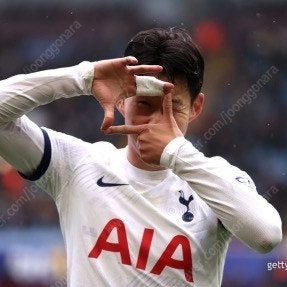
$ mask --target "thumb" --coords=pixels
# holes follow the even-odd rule
[[[128,57],[124,57],[123,60],[122,59],[124,65],[134,65],[138,64],[138,61],[135,57],[131,56],[126,56]]]
[[[173,115],[172,104],[172,97],[171,93],[166,94],[163,98],[163,114],[165,118],[169,120],[174,119]]]
[[[163,87],[163,91],[165,95],[172,92],[172,91],[174,87],[175,86],[171,83],[167,82],[166,81]]]
[[[106,130],[113,124],[114,120],[114,107],[113,105],[109,105],[107,106],[103,106],[104,112],[104,118],[101,126],[101,130],[104,131]]]

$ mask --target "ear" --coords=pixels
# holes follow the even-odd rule
[[[191,106],[191,110],[190,114],[189,121],[190,122],[197,118],[201,112],[203,107],[204,101],[204,97],[205,97],[203,93],[199,93],[195,100],[193,102]]]
[[[124,118],[125,116],[124,101],[124,99],[119,100],[116,104],[116,106],[118,110]]]

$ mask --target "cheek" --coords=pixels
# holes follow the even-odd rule
[[[125,102],[124,107],[124,109],[125,113],[124,111],[125,124],[130,124],[128,125],[132,124],[132,119],[135,118],[134,112],[132,108],[132,102],[131,104],[130,99],[126,99]]]
[[[151,109],[140,108],[135,104],[132,102],[126,105],[125,106],[125,124],[132,125],[139,125],[147,123],[149,118],[151,114]]]
[[[144,119],[144,117],[138,113],[136,109],[129,106],[126,110],[125,115],[125,124],[130,125],[139,125],[143,123]]]

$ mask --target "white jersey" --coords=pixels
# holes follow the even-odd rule
[[[52,156],[50,165],[44,176],[39,180],[39,184],[52,195],[56,202],[67,249],[69,277],[70,286],[155,286],[203,286],[220,286],[225,255],[229,237],[213,212],[207,205],[190,187],[186,181],[182,180],[170,170],[153,172],[136,169],[128,161],[124,149],[118,150],[109,143],[100,142],[92,145],[61,134],[49,131],[52,147]]]
[[[281,240],[281,221],[277,212],[264,198],[257,194],[254,184],[246,173],[231,165],[220,157],[208,158],[194,148],[193,144],[182,137],[176,138],[167,145],[163,152],[160,163],[166,170],[153,172],[137,169],[128,162],[125,149],[117,149],[111,144],[104,142],[89,144],[70,136],[47,129],[40,129],[25,116],[20,115],[40,104],[44,104],[56,98],[56,91],[67,96],[86,92],[91,81],[91,65],[83,64],[75,67],[37,73],[21,78],[12,78],[1,85],[0,114],[0,150],[3,157],[35,181],[54,198],[59,212],[61,227],[66,245],[68,268],[68,283],[69,287],[110,286],[195,286],[199,287],[220,286],[221,282],[225,257],[230,237],[234,235],[254,249],[260,252],[268,252]]]

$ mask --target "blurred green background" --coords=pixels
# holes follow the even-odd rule
[[[137,0],[83,0],[15,1],[0,0],[0,80],[16,74],[74,65],[85,60],[93,61],[109,58],[121,57],[127,41],[140,30],[155,27],[166,27],[179,26],[188,29],[200,47],[206,61],[205,83],[203,89],[206,96],[205,108],[201,115],[190,127],[186,137],[208,156],[220,155],[250,174],[257,186],[259,192],[278,209],[282,219],[284,235],[286,234],[287,148],[286,108],[287,104],[287,1],[272,0]],[[21,179],[15,170],[2,160],[0,164],[0,287],[65,286],[65,254],[55,206],[51,199],[34,185]],[[269,254],[260,255],[246,247],[236,240],[232,241],[227,257],[223,282],[223,287],[272,287],[287,286],[287,271],[280,263],[281,268],[268,268],[268,263],[287,262],[286,235],[279,247]],[[125,140],[120,136],[107,137],[98,130],[104,113],[92,97],[84,96],[67,100],[61,100],[33,111],[29,116],[37,123],[81,138],[87,141],[109,140],[120,147],[125,145]],[[122,118],[117,114],[116,123],[122,123]]]

